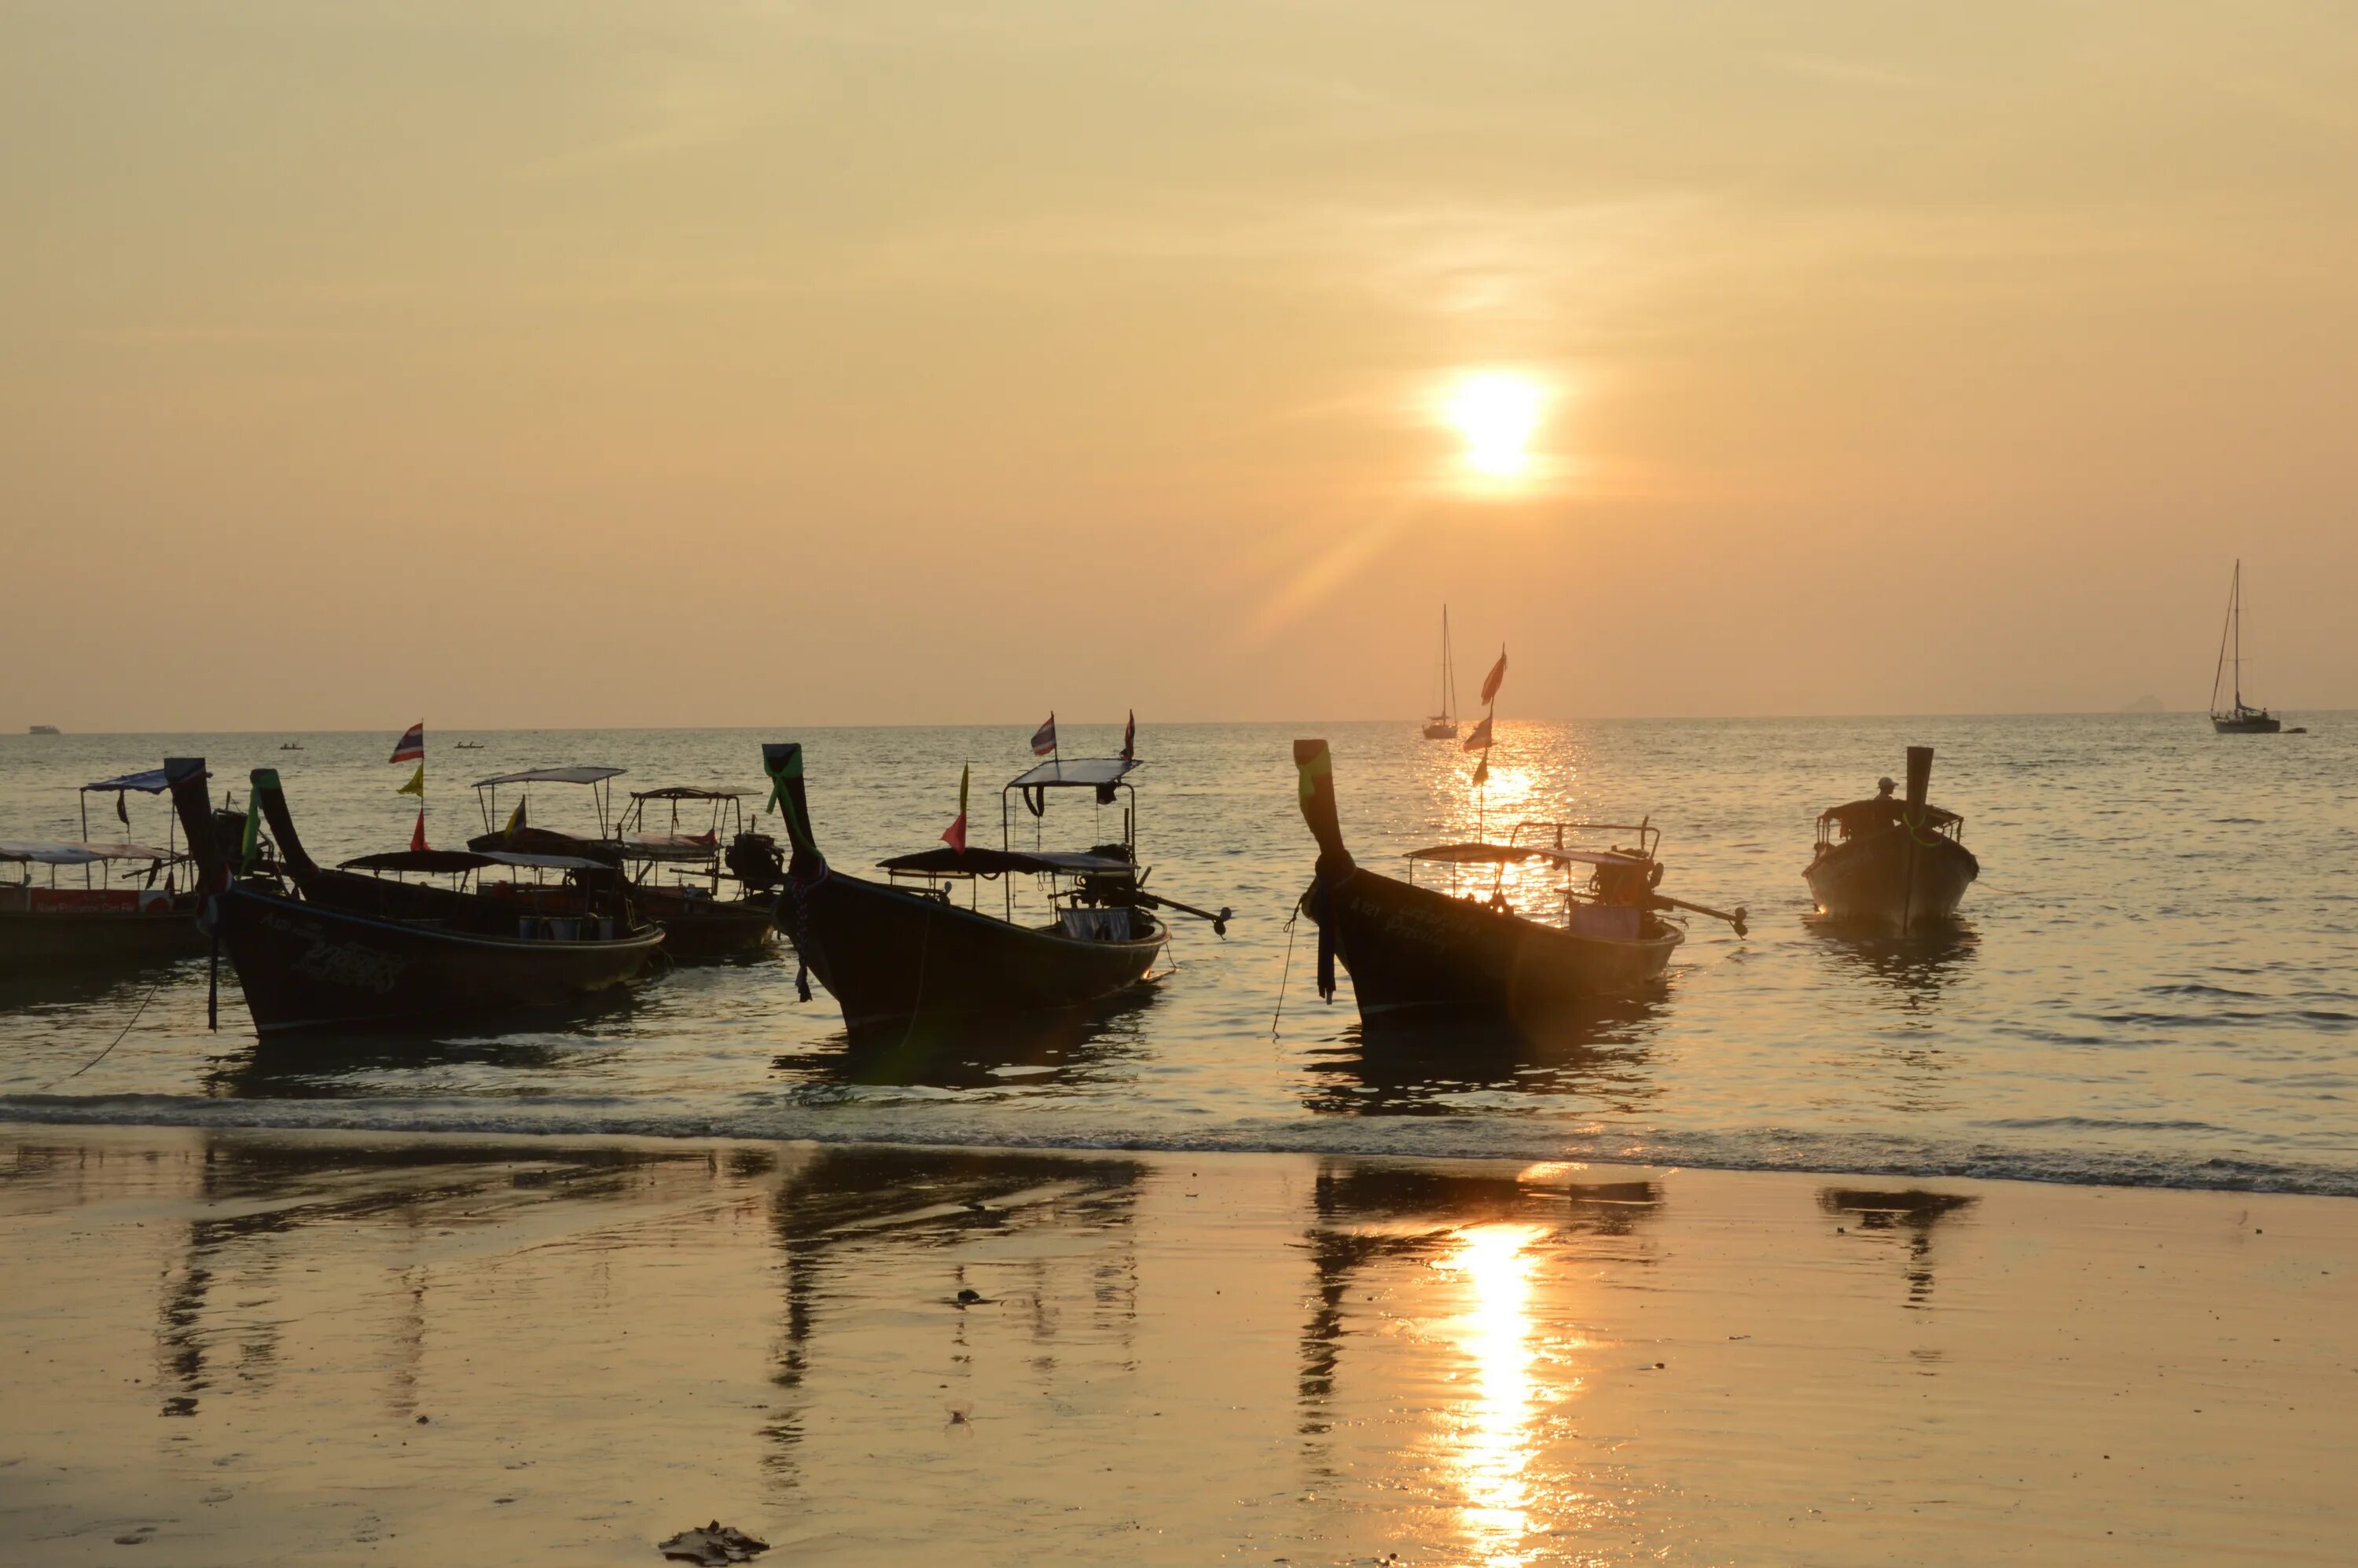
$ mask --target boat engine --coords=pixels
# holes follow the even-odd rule
[[[724,858],[728,871],[751,892],[767,892],[784,884],[785,862],[774,838],[766,834],[741,833],[732,839]]]

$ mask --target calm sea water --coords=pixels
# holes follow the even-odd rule
[[[574,1020],[397,1049],[362,1040],[257,1051],[229,980],[220,1033],[205,1032],[202,961],[128,979],[13,984],[0,998],[0,1119],[737,1136],[1011,1145],[1393,1152],[2358,1192],[2358,722],[2329,713],[2306,736],[2215,738],[2195,716],[1504,724],[1485,811],[1494,831],[1521,816],[1652,821],[1664,831],[1665,892],[1752,912],[1747,939],[1698,919],[1663,989],[1520,1053],[1362,1050],[1347,984],[1333,1007],[1314,997],[1310,926],[1287,927],[1314,853],[1295,808],[1290,739],[1321,732],[1334,742],[1347,838],[1366,864],[1476,827],[1465,757],[1402,723],[1145,729],[1139,840],[1160,892],[1238,912],[1227,939],[1180,921],[1167,973],[1133,1002],[1051,1038],[962,1040],[937,1050],[849,1053],[829,999],[796,1001],[790,949],[763,963],[676,970]],[[803,741],[817,833],[842,869],[933,843],[954,812],[959,764],[975,762],[975,841],[998,842],[998,784],[1029,762],[1021,730],[990,729],[432,733],[429,833],[441,845],[481,830],[469,780],[523,766],[597,762],[628,768],[621,785],[759,784],[759,741]],[[308,843],[321,860],[405,844],[411,816],[385,734],[0,738],[0,838],[77,837],[75,785],[181,752],[208,756],[220,790],[256,765],[279,766]],[[1938,746],[1933,799],[1961,812],[1984,870],[1952,939],[1911,945],[1854,942],[1814,929],[1801,876],[1821,807],[1869,792],[1911,741]],[[1044,842],[1076,848],[1119,832],[1085,797],[1053,803]],[[581,791],[536,793],[535,821],[590,824]],[[1113,729],[1067,726],[1068,755],[1111,751]],[[135,833],[162,834],[161,803],[136,799]],[[69,1079],[126,1028],[111,1055]]]

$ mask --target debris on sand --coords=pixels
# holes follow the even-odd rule
[[[769,1550],[768,1543],[735,1528],[721,1525],[716,1519],[701,1529],[688,1529],[660,1543],[658,1549],[665,1558],[720,1568],[725,1564],[746,1563],[756,1554]]]
[[[957,1293],[955,1300],[958,1305],[990,1304],[988,1299],[971,1288],[961,1288]]]

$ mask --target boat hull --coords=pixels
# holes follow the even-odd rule
[[[561,1006],[593,992],[626,983],[640,975],[663,944],[662,931],[651,928],[607,940],[563,941],[466,933],[427,927],[233,887],[218,899],[219,926],[258,1034],[399,1024]]]
[[[2281,720],[2274,717],[2228,717],[2213,716],[2212,720],[2215,733],[2223,734],[2278,734],[2282,728]]]
[[[778,918],[813,972],[838,1000],[849,1029],[860,1033],[925,1022],[1001,1019],[1056,1011],[1101,1000],[1143,979],[1168,936],[1150,919],[1151,935],[1125,940],[1082,940],[997,919],[910,892],[828,871],[799,894],[790,887]]]
[[[1423,737],[1430,741],[1447,741],[1455,740],[1459,733],[1457,725],[1454,723],[1428,723],[1422,727]]]
[[[1355,867],[1327,888],[1323,909],[1315,883],[1302,905],[1314,923],[1333,925],[1336,956],[1350,977],[1361,1014],[1368,1019],[1418,1010],[1467,1012],[1501,1018],[1521,1026],[1573,1016],[1598,999],[1637,992],[1660,980],[1684,934],[1673,926],[1660,926],[1660,935],[1623,940],[1586,936]]]
[[[194,919],[194,898],[181,894],[167,909],[153,911],[64,911],[11,908],[0,902],[0,974],[35,975],[57,968],[130,968],[187,957],[205,951],[206,942]]]
[[[1956,841],[1938,834],[1919,838],[1901,825],[1825,849],[1803,874],[1822,914],[1836,922],[1886,933],[1903,935],[1952,918],[1979,870],[1977,859]]]
[[[730,900],[688,897],[655,890],[636,894],[645,916],[664,927],[665,955],[679,963],[718,959],[758,953],[770,946],[778,903],[773,897]]]

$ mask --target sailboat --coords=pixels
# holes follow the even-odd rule
[[[2240,680],[2240,559],[2236,560],[2227,615],[2211,701],[2211,718],[2215,732],[2224,734],[2274,734],[2281,730],[2281,720],[2264,708],[2251,708],[2242,697]],[[2228,680],[2232,665],[2233,707],[2222,710],[2217,701],[2222,684]]]
[[[1444,604],[1443,617],[1440,686],[1441,712],[1425,721],[1422,731],[1425,739],[1436,741],[1455,741],[1458,736],[1457,708],[1455,686],[1454,658],[1451,648],[1447,609]]]

